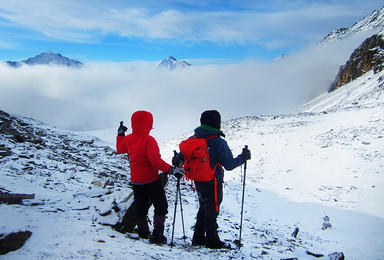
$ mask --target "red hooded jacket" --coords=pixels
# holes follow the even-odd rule
[[[121,154],[127,153],[129,154],[131,170],[131,181],[134,183],[147,183],[159,180],[158,171],[168,172],[172,166],[161,159],[160,151],[156,141],[152,136],[148,135],[153,127],[153,117],[150,112],[142,111],[138,111],[133,114],[131,119],[132,133],[126,136],[117,136],[116,148],[118,153]]]

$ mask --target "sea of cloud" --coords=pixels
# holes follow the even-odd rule
[[[348,59],[353,50],[364,40],[365,36],[361,36],[324,46],[313,46],[299,52],[287,55],[278,61],[268,62],[259,62],[255,60],[247,60],[236,64],[224,65],[193,65],[186,69],[171,71],[154,69],[155,63],[147,62],[103,63],[92,63],[78,69],[55,66],[23,66],[19,68],[11,68],[4,63],[0,64],[0,109],[10,113],[34,118],[56,127],[84,131],[118,128],[119,121],[124,120],[129,127],[130,115],[137,110],[148,110],[154,114],[154,129],[152,133],[155,137],[165,141],[187,132],[199,125],[200,114],[206,109],[215,109],[221,112],[223,121],[237,117],[291,113],[316,96],[327,91],[339,69]]]

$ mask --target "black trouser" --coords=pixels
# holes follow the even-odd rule
[[[223,197],[222,186],[222,182],[217,182],[215,191],[215,181],[211,181],[209,182],[195,182],[195,184],[199,202],[199,209],[197,214],[194,234],[193,238],[193,242],[200,242],[205,241],[210,244],[216,244],[220,242],[217,232],[218,225],[217,224],[217,217],[219,213],[219,207],[222,201]],[[217,203],[216,205],[215,198],[217,196]]]
[[[168,205],[165,194],[164,189],[161,184],[160,180],[154,182],[146,184],[140,185],[133,185],[134,196],[136,209],[136,219],[146,219],[150,205],[149,206],[149,201],[152,201],[154,208],[154,216],[165,216],[168,212]]]

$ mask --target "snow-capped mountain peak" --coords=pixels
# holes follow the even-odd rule
[[[71,67],[79,68],[79,67],[83,66],[83,63],[79,62],[79,61],[67,58],[58,53],[56,54],[49,51],[40,54],[32,58],[29,58],[25,60],[19,62],[15,62],[9,61],[7,62],[9,66],[15,67],[19,67],[24,64],[29,65],[55,65]]]
[[[191,66],[190,64],[185,61],[179,61],[172,56],[168,56],[168,57],[157,64],[156,67],[157,68],[172,70],[183,68]]]

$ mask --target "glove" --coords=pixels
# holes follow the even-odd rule
[[[173,166],[172,166],[169,172],[169,173],[173,175],[179,180],[185,175],[185,171],[181,168]]]
[[[173,153],[174,151],[174,155],[172,159],[172,165],[175,166],[179,166],[179,160],[178,155],[179,155],[174,149]]]
[[[250,160],[251,158],[251,153],[249,149],[248,150],[248,146],[245,146],[245,148],[243,148],[242,152],[240,156],[241,156],[244,162],[247,160]]]
[[[125,136],[125,132],[126,132],[128,128],[127,127],[123,125],[123,120],[122,122],[121,120],[120,125],[118,129],[118,136]]]

